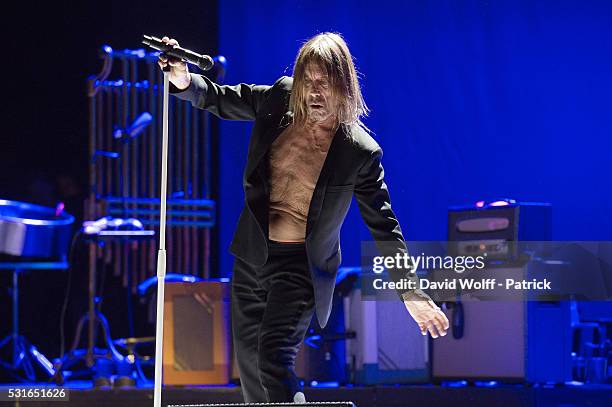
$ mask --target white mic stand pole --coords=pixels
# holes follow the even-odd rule
[[[157,298],[155,356],[154,403],[154,407],[161,407],[162,374],[163,354],[163,331],[164,309],[164,295],[166,268],[166,254],[165,245],[166,221],[167,170],[168,150],[168,109],[169,85],[168,72],[164,70],[163,75],[163,106],[162,129],[162,147],[161,170],[161,200],[160,213],[159,246],[157,264]]]

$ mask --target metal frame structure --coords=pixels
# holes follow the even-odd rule
[[[146,52],[142,49],[116,51],[104,45],[100,54],[104,64],[100,73],[88,79],[89,121],[89,193],[85,209],[85,217],[92,220],[105,216],[136,217],[146,226],[166,235],[163,243],[168,252],[168,272],[189,274],[204,278],[210,278],[211,233],[209,229],[215,225],[215,202],[211,200],[213,173],[211,157],[213,145],[210,114],[204,110],[193,109],[189,103],[175,98],[167,101],[168,122],[173,125],[168,129],[167,222],[160,215],[160,211],[165,214],[166,201],[160,199],[162,145],[164,76],[157,64],[159,54]],[[128,243],[110,240],[105,243],[103,248],[98,244],[89,244],[89,298],[88,339],[86,362],[89,367],[93,366],[95,340],[96,298],[91,293],[95,289],[96,271],[99,266],[110,266],[115,275],[121,275],[124,286],[128,288],[128,296],[135,294],[138,283],[156,274],[156,241],[148,240]],[[149,113],[153,118],[149,125],[136,137],[132,137],[124,130],[143,113]],[[208,74],[215,81],[222,82],[226,59],[218,57],[213,71]]]

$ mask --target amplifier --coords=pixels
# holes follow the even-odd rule
[[[516,382],[554,382],[561,383],[571,380],[571,356],[572,340],[570,307],[568,301],[529,301],[525,294],[510,295],[505,299],[486,300],[471,297],[470,293],[458,293],[457,302],[447,302],[445,312],[452,326],[446,336],[434,340],[432,347],[432,375],[434,379],[453,379],[502,380]],[[537,270],[533,264],[523,263],[519,267],[515,261],[521,255],[515,241],[546,241],[551,239],[551,205],[544,203],[520,203],[499,201],[494,205],[450,208],[448,215],[448,234],[449,246],[455,249],[455,255],[480,255],[487,252],[489,259],[500,259],[496,266],[479,272],[493,277],[522,276],[528,280]]]
[[[353,367],[354,383],[359,384],[378,384],[419,383],[428,382],[430,377],[429,354],[429,340],[421,334],[417,325],[408,312],[403,303],[395,296],[393,300],[376,298],[375,296],[363,295],[361,289],[354,289],[344,300],[344,305],[346,317],[346,329],[355,332],[355,338],[347,341],[347,365]]]
[[[517,241],[547,241],[551,240],[552,205],[546,203],[503,201],[497,201],[497,205],[467,206],[449,208],[448,217],[448,231],[449,249],[453,255],[464,255],[479,256],[486,252],[489,259],[497,259],[510,260],[519,258]]]
[[[229,283],[217,280],[192,283],[165,283],[164,320],[163,382],[168,385],[228,384],[231,360],[230,355],[230,329]]]
[[[514,382],[544,383],[548,382],[563,383],[571,380],[571,367],[572,335],[570,305],[569,301],[526,301],[514,300],[502,301],[469,299],[453,303],[451,307],[461,306],[463,319],[460,336],[454,334],[452,325],[447,335],[433,340],[432,351],[432,377],[437,380],[496,380]],[[453,310],[444,310],[449,320],[453,320]],[[503,272],[504,268],[495,270]]]

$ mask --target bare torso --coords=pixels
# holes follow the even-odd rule
[[[311,199],[334,134],[332,131],[299,129],[290,124],[274,142],[270,148],[269,163],[270,196],[269,215],[269,239],[282,242],[301,242],[305,241],[306,223]]]

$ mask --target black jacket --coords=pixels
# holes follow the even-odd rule
[[[315,293],[316,313],[321,326],[325,326],[330,314],[337,270],[341,261],[339,237],[340,230],[354,194],[361,214],[377,243],[388,242],[378,248],[386,255],[393,255],[397,252],[405,252],[406,248],[400,227],[390,204],[389,194],[383,178],[384,173],[381,163],[382,149],[362,127],[341,125],[333,139],[313,194],[308,213],[305,244]],[[264,265],[267,259],[269,191],[266,155],[272,143],[291,122],[292,115],[289,111],[289,99],[294,79],[282,76],[273,86],[265,86],[241,84],[235,86],[219,85],[200,75],[191,74],[192,81],[188,89],[181,91],[171,85],[170,92],[181,99],[190,101],[194,107],[205,109],[223,119],[254,121],[243,180],[245,202],[230,249],[233,254],[246,262],[256,266]],[[405,277],[405,273],[391,272],[391,279],[396,280]]]

